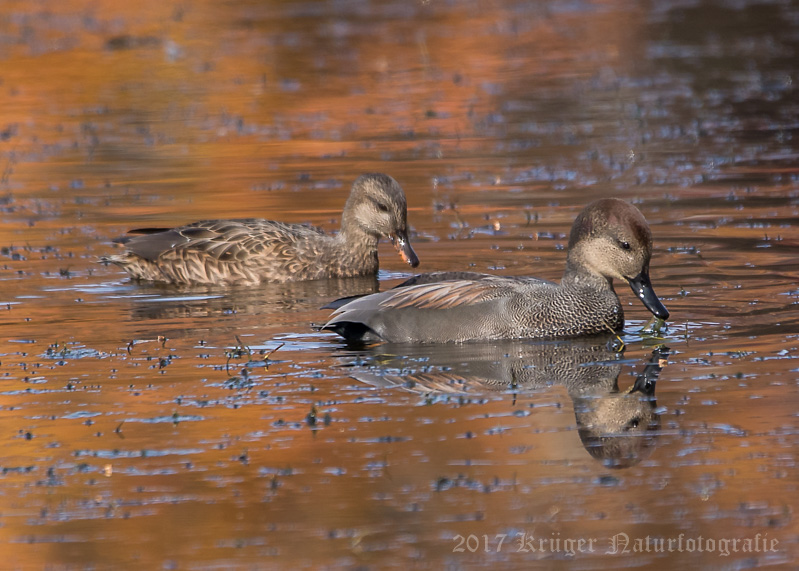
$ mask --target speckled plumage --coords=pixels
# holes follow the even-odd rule
[[[284,282],[375,274],[378,270],[377,243],[382,236],[390,237],[405,261],[415,267],[419,262],[408,241],[406,200],[403,190],[394,179],[386,175],[373,173],[360,176],[355,182],[343,212],[340,232],[333,237],[316,228],[261,219],[207,220],[172,229],[139,229],[118,240],[128,250],[123,254],[106,257],[102,260],[120,266],[134,278],[174,284],[252,285],[264,282]]]
[[[619,199],[603,199],[589,204],[574,221],[570,237],[566,268],[560,284],[534,278],[504,277],[470,273],[423,274],[394,289],[356,299],[338,308],[324,328],[335,331],[349,340],[427,343],[524,338],[537,339],[571,338],[618,331],[624,326],[623,309],[611,282],[614,278],[628,281],[649,310],[665,320],[669,313],[657,298],[650,284],[648,272],[652,241],[647,222],[635,207]]]

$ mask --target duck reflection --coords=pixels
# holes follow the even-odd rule
[[[356,294],[363,295],[379,291],[377,276],[363,276],[350,278],[337,278],[281,284],[267,283],[256,288],[244,287],[185,286],[179,287],[146,283],[136,284],[135,292],[131,296],[131,320],[167,319],[199,317],[237,313],[252,315],[267,313],[293,313],[299,311],[315,310],[325,301],[333,297]]]
[[[370,355],[371,365],[351,375],[356,379],[380,387],[399,387],[418,394],[484,395],[495,391],[515,395],[556,385],[564,386],[573,402],[579,436],[588,453],[609,467],[622,468],[634,465],[650,454],[655,445],[660,419],[656,410],[655,389],[656,380],[667,361],[669,349],[663,346],[654,349],[631,387],[621,390],[617,383],[623,367],[623,353],[613,349],[609,342],[568,342],[527,344],[519,342],[500,344],[470,344],[455,346],[402,346],[380,345]]]

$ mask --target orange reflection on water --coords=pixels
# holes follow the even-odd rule
[[[788,117],[796,116],[778,54],[794,52],[770,19],[781,9],[640,7],[618,2],[460,3],[113,2],[38,4],[11,0],[0,18],[0,262],[1,473],[0,535],[10,567],[408,567],[548,567],[645,565],[653,568],[792,563],[796,554],[794,511],[796,426],[795,345],[795,169]],[[661,425],[649,455],[628,469],[611,469],[591,456],[579,438],[578,407],[565,385],[457,396],[372,386],[352,374],[361,366],[384,378],[391,358],[406,357],[406,368],[429,373],[430,356],[353,351],[311,327],[329,314],[318,308],[335,297],[371,291],[374,283],[322,283],[228,291],[180,291],[128,283],[119,271],[95,263],[114,237],[131,227],[172,225],[202,218],[265,216],[335,228],[351,181],[364,171],[391,173],[407,190],[414,244],[425,271],[467,269],[559,279],[570,223],[583,204],[598,196],[615,195],[637,202],[654,227],[653,279],[674,318],[664,340],[673,350],[656,388]],[[770,537],[780,540],[778,551],[720,558],[716,553],[637,554],[622,558],[606,554],[609,538],[621,532],[634,536]],[[484,549],[483,536],[599,537],[602,547],[589,554],[520,553],[510,538],[504,550]],[[616,284],[630,320],[618,389],[628,389],[653,350],[635,332],[649,316],[623,284]],[[382,278],[404,277],[407,267],[382,244]],[[721,17],[729,16],[734,34],[694,37]],[[457,535],[478,537],[482,549],[455,552]],[[283,342],[267,366],[256,362]]]

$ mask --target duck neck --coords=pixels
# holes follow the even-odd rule
[[[594,333],[603,333],[620,330],[624,324],[624,310],[614,289],[612,279],[582,264],[577,264],[570,261],[567,265],[560,287],[564,298],[574,298],[586,301],[590,304],[590,311],[587,315],[589,320],[588,329],[592,329]]]
[[[565,287],[590,288],[596,291],[615,291],[613,287],[612,279],[595,272],[581,264],[577,264],[572,259],[567,259],[566,268],[560,284]]]
[[[342,216],[342,222],[340,230],[334,239],[342,261],[346,261],[353,268],[358,268],[358,273],[369,273],[376,272],[378,268],[377,248],[379,240],[379,236],[369,233],[362,227],[351,213],[345,210]]]

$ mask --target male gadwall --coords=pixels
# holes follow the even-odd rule
[[[404,261],[415,268],[419,261],[408,240],[406,198],[400,185],[389,175],[373,173],[360,176],[354,183],[342,215],[340,233],[331,236],[316,228],[261,219],[215,220],[201,221],[177,228],[149,228],[133,230],[127,236],[114,240],[127,248],[126,253],[101,258],[121,267],[134,278],[183,285],[205,284],[228,285],[253,285],[264,282],[283,282],[376,274],[378,270],[378,240],[385,236],[390,238]]]
[[[649,276],[652,236],[646,220],[637,208],[619,199],[601,199],[590,204],[579,214],[571,229],[565,271],[560,284],[530,277],[504,277],[466,272],[422,274],[391,290],[354,299],[338,308],[323,328],[332,330],[349,340],[367,342],[373,341],[427,343],[524,338],[533,339],[571,338],[620,331],[624,324],[623,310],[612,283],[613,278],[626,280],[646,307],[657,317],[666,320],[670,314],[654,293]]]

